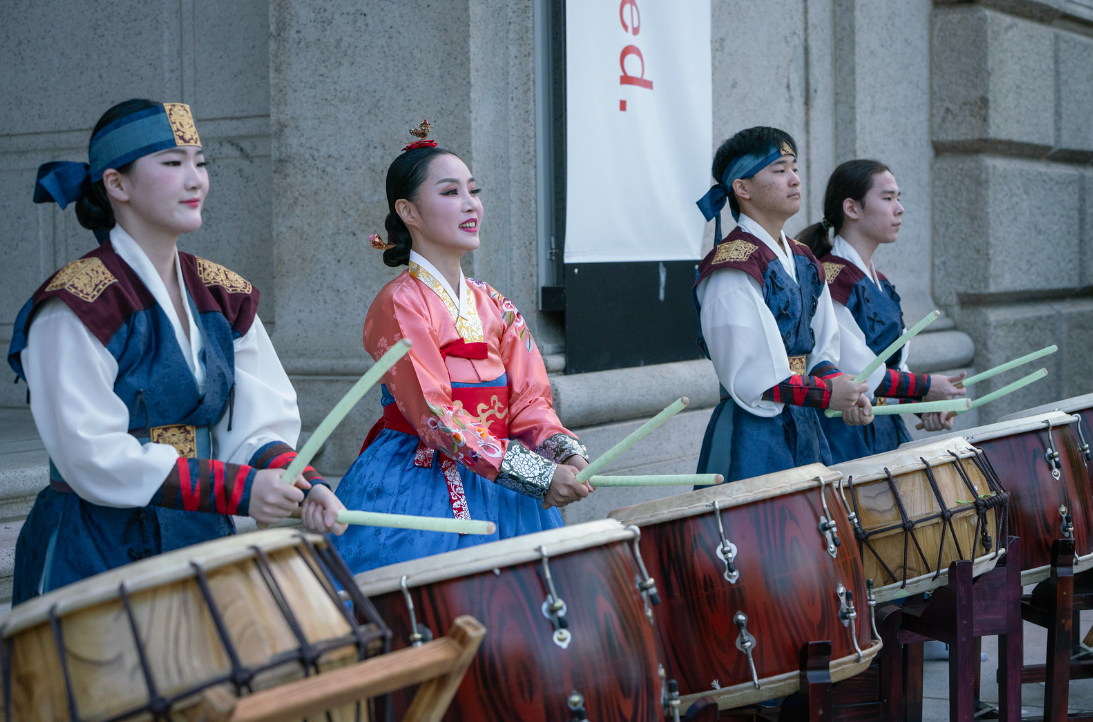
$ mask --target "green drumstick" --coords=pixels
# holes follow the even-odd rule
[[[713,485],[723,483],[723,476],[719,474],[685,474],[683,475],[651,475],[629,476],[593,476],[588,480],[592,487],[627,487],[650,486],[674,486]]]
[[[336,521],[353,525],[371,526],[454,533],[482,535],[490,535],[496,532],[496,526],[493,522],[472,520],[453,519],[360,511],[343,510],[338,513]]]
[[[891,344],[871,362],[855,377],[854,381],[859,384],[864,383],[868,377],[915,336],[930,324],[940,317],[940,311],[934,310],[908,330]]]
[[[963,412],[972,408],[972,400],[965,398],[928,402],[906,403],[878,406],[874,406],[871,412],[874,416],[919,413],[948,412],[952,413]]]
[[[670,418],[681,411],[688,405],[689,401],[686,397],[682,397],[673,403],[617,444],[578,473],[576,477],[579,482],[585,482],[600,471],[608,464],[632,446],[657,428]]]
[[[1058,348],[1055,344],[1005,363],[993,368],[967,378],[954,385],[966,387],[970,386],[999,374],[1056,352]]]
[[[382,377],[390,368],[410,350],[411,346],[409,339],[403,338],[387,351],[356,383],[336,405],[316,429],[283,474],[282,480],[292,484],[318,452],[322,445],[349,412],[360,400]]]
[[[975,399],[972,403],[972,408],[977,408],[1018,390],[1047,376],[1048,372],[1046,368],[1041,369],[982,397]]]

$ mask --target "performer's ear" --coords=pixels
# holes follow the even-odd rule
[[[406,199],[398,199],[395,204],[395,211],[407,227],[413,226],[416,227],[418,223],[418,218],[416,209],[410,201]]]
[[[102,181],[106,192],[111,199],[121,202],[129,202],[129,196],[127,184],[124,175],[115,169],[110,168],[103,171]]]
[[[746,179],[735,179],[732,184],[732,189],[736,198],[741,199],[750,200],[750,189]]]
[[[850,198],[843,199],[842,208],[844,217],[853,220],[860,220],[861,214],[861,208],[858,202]]]

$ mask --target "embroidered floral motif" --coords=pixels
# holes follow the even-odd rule
[[[423,420],[425,427],[435,432],[434,437],[440,446],[444,447],[445,452],[458,461],[469,459],[472,464],[476,461],[479,452],[471,448],[463,453],[462,449],[466,446],[469,434],[477,438],[480,451],[491,458],[501,457],[503,452],[499,442],[489,432],[487,428],[478,422],[469,427],[460,419],[456,408],[449,406],[440,406],[426,402],[433,415]]]
[[[547,438],[536,448],[535,453],[557,463],[562,463],[571,456],[576,455],[588,459],[587,449],[575,438],[564,433],[557,433]]]
[[[439,462],[447,484],[454,518],[466,520],[471,519],[460,474],[457,466],[451,459],[445,458]]]
[[[521,315],[514,304],[486,283],[472,279],[467,279],[468,283],[474,284],[489,294],[490,298],[496,302],[500,308],[502,315],[502,319],[506,326],[514,332],[525,348],[530,353],[534,347],[533,340]]]
[[[164,444],[174,447],[182,458],[197,459],[196,430],[193,425],[168,425],[166,426],[153,427],[149,429],[150,443]]]
[[[58,272],[46,287],[45,291],[56,291],[62,289],[86,302],[94,302],[108,286],[118,281],[99,258],[83,258],[68,264]]]
[[[428,468],[432,468],[434,458],[436,452],[430,448],[423,442],[420,442],[415,450],[415,454],[413,463],[415,467]]]
[[[472,294],[467,293],[467,307],[464,316],[460,316],[458,306],[446,290],[441,282],[416,262],[410,261],[408,274],[431,288],[441,300],[449,312],[459,334],[467,343],[484,342],[484,333],[480,317]]]
[[[747,261],[757,248],[755,244],[749,242],[742,239],[737,239],[730,242],[720,244],[714,257],[712,263],[737,262]]]
[[[828,285],[832,284],[843,269],[845,265],[831,262],[825,262],[822,264],[824,269],[826,278],[826,282]]]
[[[496,479],[496,483],[515,492],[540,500],[544,498],[558,465],[529,450],[517,441],[511,441],[502,460],[500,471]]]
[[[253,289],[252,284],[234,272],[220,265],[202,258],[198,257],[197,262],[198,272],[203,283],[207,286],[219,286],[224,288],[230,293],[239,293],[250,294]]]

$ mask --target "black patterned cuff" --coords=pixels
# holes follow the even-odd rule
[[[577,455],[588,461],[587,449],[574,437],[564,433],[557,433],[547,438],[536,448],[535,453],[556,463],[564,463],[570,456]]]
[[[552,480],[555,471],[558,465],[529,450],[517,441],[513,440],[509,444],[502,461],[496,483],[518,493],[539,500],[544,499]]]

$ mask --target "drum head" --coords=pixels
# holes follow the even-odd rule
[[[615,510],[608,515],[624,524],[642,526],[670,521],[712,512],[711,504],[718,500],[720,508],[725,509],[817,487],[821,479],[827,484],[836,484],[841,476],[822,464],[816,463],[788,470],[709,487],[696,491],[671,496]]]
[[[406,575],[409,588],[540,560],[540,547],[545,547],[548,554],[554,556],[615,542],[633,539],[633,533],[613,519],[605,519],[516,537],[391,565],[361,573],[354,578],[362,593],[369,597],[400,590],[400,579]]]
[[[885,468],[895,476],[926,468],[921,459],[926,460],[932,466],[954,462],[952,452],[962,459],[974,456],[976,452],[966,440],[955,434],[943,439],[931,439],[918,442],[910,442],[893,451],[861,458],[833,466],[832,470],[838,472],[843,479],[853,477],[855,483],[868,481],[886,477]]]
[[[915,448],[922,448],[934,441],[945,441],[957,438],[961,438],[973,445],[994,439],[1026,432],[1044,429],[1047,422],[1053,427],[1075,423],[1078,418],[1056,410],[1043,413],[1019,417],[961,431],[951,432],[941,437],[931,437],[931,439],[908,442],[900,446],[900,450]]]
[[[1067,413],[1076,413],[1093,407],[1093,393],[1070,398],[1024,410],[1002,417],[1001,422],[1041,414],[1052,411],[1059,411]]]

